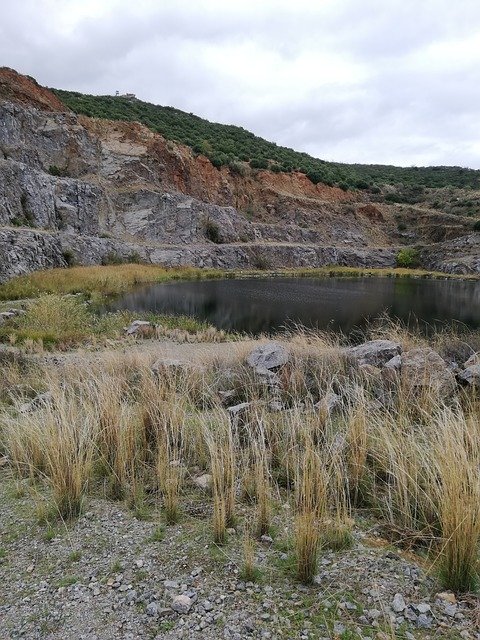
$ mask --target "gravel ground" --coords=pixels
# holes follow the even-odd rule
[[[357,513],[353,548],[341,552],[321,551],[315,584],[309,588],[298,584],[291,574],[291,556],[287,543],[286,524],[290,517],[288,505],[278,507],[271,537],[257,543],[256,558],[260,573],[257,583],[245,583],[241,576],[242,556],[241,523],[237,532],[231,530],[227,545],[218,548],[212,541],[210,528],[211,502],[200,490],[190,489],[182,500],[182,520],[175,526],[162,526],[161,513],[153,504],[148,513],[136,514],[123,504],[98,497],[89,499],[84,514],[71,524],[40,525],[35,505],[41,496],[32,494],[31,487],[14,482],[5,466],[0,471],[0,639],[102,640],[171,639],[312,638],[371,639],[408,638],[459,638],[480,640],[478,599],[440,593],[422,558],[396,548],[375,534],[375,526]],[[239,522],[244,522],[250,507],[241,504]]]

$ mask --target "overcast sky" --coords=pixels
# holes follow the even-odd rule
[[[216,121],[240,125],[267,139],[328,160],[409,165],[444,164],[480,168],[480,0],[5,0],[1,0],[0,41],[0,63],[35,77],[43,85],[92,93],[134,92],[139,98],[155,103],[174,106]]]

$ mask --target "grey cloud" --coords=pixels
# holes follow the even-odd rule
[[[480,111],[480,6],[476,0],[422,0],[364,0],[296,0],[233,1],[203,0],[194,3],[186,0],[105,0],[101,3],[90,0],[3,0],[0,28],[0,62],[36,77],[43,84],[95,93],[133,91],[143,99],[184,109],[207,118],[241,125],[268,139],[328,159],[340,161],[383,162],[409,165],[432,164],[462,164],[480,168],[480,144],[478,126]]]

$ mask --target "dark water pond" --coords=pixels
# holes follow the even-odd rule
[[[254,334],[276,330],[294,322],[310,327],[340,329],[347,333],[386,312],[390,316],[410,323],[417,322],[425,326],[459,322],[474,328],[480,328],[480,282],[469,281],[375,278],[262,278],[258,279],[236,279],[166,283],[138,288],[113,302],[108,309],[129,309],[134,311],[192,315],[209,322],[218,328],[248,332]]]

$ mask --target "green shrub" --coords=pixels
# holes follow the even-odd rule
[[[480,220],[478,220],[474,223],[473,228],[473,230],[477,232],[480,232]]]
[[[396,263],[398,267],[405,268],[415,268],[419,266],[420,257],[418,250],[412,247],[407,247],[398,251],[396,258]]]
[[[142,258],[138,252],[132,252],[126,257],[125,262],[125,263],[130,264],[140,264],[144,263]]]
[[[50,165],[48,171],[52,176],[62,177],[66,177],[67,173],[66,169],[62,169],[55,165]]]
[[[216,244],[221,244],[223,241],[221,237],[219,225],[209,219],[205,220],[205,235],[207,239]]]
[[[126,262],[125,261],[118,253],[114,251],[110,251],[110,252],[103,256],[101,262],[102,266],[115,265],[123,264]]]
[[[68,266],[70,267],[75,265],[75,256],[72,250],[68,249],[62,252],[63,257],[65,260]]]
[[[361,190],[365,190],[369,189],[369,183],[365,180],[360,179],[355,182],[355,186],[356,188]]]
[[[268,169],[268,161],[264,159],[260,158],[253,158],[250,162],[250,167],[254,169]]]
[[[318,171],[314,170],[310,171],[306,174],[310,181],[315,185],[321,182],[323,177],[322,173]]]
[[[260,254],[257,250],[250,251],[250,257],[251,263],[253,268],[259,270],[268,270],[272,268],[270,261],[264,256]]]
[[[229,162],[228,167],[231,173],[235,175],[239,175],[243,177],[247,176],[247,168],[243,162],[236,161],[233,161]]]

